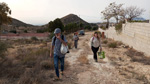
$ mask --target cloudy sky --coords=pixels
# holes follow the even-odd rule
[[[24,22],[36,25],[40,25],[48,23],[50,21],[55,19],[56,18],[60,18],[67,15],[71,13],[75,14],[79,16],[83,19],[88,22],[101,22],[103,21],[101,11],[105,9],[111,2],[115,2],[118,4],[123,3],[124,5],[124,7],[131,6],[137,6],[141,8],[143,8],[147,11],[141,16],[147,19],[150,19],[150,0],[0,0],[0,2],[4,2],[8,4],[12,11],[12,17],[20,20]]]

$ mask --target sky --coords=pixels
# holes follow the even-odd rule
[[[123,8],[124,7],[133,6],[141,7],[139,8],[143,8],[147,11],[143,13],[142,17],[146,19],[150,19],[150,0],[0,0],[0,2],[4,2],[8,4],[8,5],[12,11],[11,17],[15,18],[24,22],[27,23],[35,25],[40,25],[47,24],[48,22],[53,20],[57,18],[61,18],[69,14],[75,14],[77,15],[86,21],[91,23],[92,22],[102,22],[104,21],[102,17],[101,11],[103,11],[110,3],[115,2],[118,4],[124,4]]]

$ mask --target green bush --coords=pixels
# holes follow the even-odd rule
[[[89,25],[87,25],[86,24],[85,29],[91,30],[93,28]]]
[[[93,27],[92,30],[98,30],[98,27]]]
[[[17,31],[15,30],[11,30],[8,32],[15,33],[16,35]]]
[[[8,47],[6,43],[2,42],[0,42],[0,57],[3,58],[4,58],[5,54],[5,52],[6,52]]]
[[[121,33],[122,29],[122,22],[119,23],[115,25],[115,30],[118,32],[116,33]]]
[[[52,39],[54,35],[54,33],[52,33],[49,35],[49,39]]]
[[[50,21],[48,24],[48,28],[49,32],[51,32],[55,30],[55,28],[60,28],[63,33],[64,29],[64,26],[62,22],[61,23],[61,19],[58,18],[53,21]]]
[[[100,26],[101,29],[106,30],[107,28],[106,27],[102,25],[103,26]]]
[[[106,40],[104,40],[103,43],[106,44],[109,42]]]
[[[35,32],[40,33],[48,32],[48,29],[36,29],[38,30]]]
[[[38,38],[36,37],[31,37],[31,40],[36,41],[38,41]]]
[[[71,24],[67,24],[64,28],[65,32],[67,32],[67,34],[74,32],[78,30],[79,30],[79,24],[75,23],[69,23]]]
[[[28,33],[28,31],[26,30],[24,30],[24,33]]]
[[[111,42],[113,43],[109,43],[108,46],[110,48],[116,48],[117,47],[117,43],[115,42]]]

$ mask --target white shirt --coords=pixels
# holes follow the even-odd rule
[[[91,46],[96,47],[94,48],[101,47],[101,42],[99,38],[99,41],[96,37],[92,37],[90,40],[91,44]]]

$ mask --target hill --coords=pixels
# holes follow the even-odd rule
[[[61,20],[64,25],[71,23],[77,23],[88,24],[90,23],[88,23],[76,15],[74,14],[69,14],[69,15],[62,17]]]
[[[9,25],[20,27],[20,26],[23,27],[32,27],[33,25],[25,23],[21,21],[14,18],[12,18],[12,21]]]

